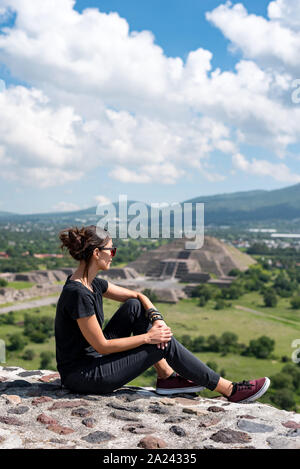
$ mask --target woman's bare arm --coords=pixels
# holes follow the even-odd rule
[[[109,281],[108,283],[108,287],[106,291],[103,295],[104,298],[106,298],[122,302],[124,302],[128,299],[132,298],[136,298],[140,300],[146,310],[155,306],[153,304],[147,296],[139,292],[122,287],[116,285]]]
[[[129,350],[145,344],[156,344],[162,342],[168,342],[171,338],[172,334],[170,328],[165,328],[159,330],[156,328],[151,329],[147,333],[124,338],[112,339],[106,339],[99,324],[95,315],[77,319],[78,325],[83,335],[87,341],[99,354],[104,355]]]

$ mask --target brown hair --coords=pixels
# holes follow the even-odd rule
[[[85,278],[86,274],[87,274],[91,258],[95,248],[104,247],[109,241],[111,237],[108,231],[94,225],[78,228],[77,226],[64,229],[59,232],[59,238],[61,241],[61,249],[67,248],[71,256],[78,261],[84,260],[86,264],[83,276]]]

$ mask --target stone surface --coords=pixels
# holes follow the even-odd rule
[[[182,427],[174,425],[169,428],[169,430],[175,434],[182,437],[187,435],[185,431]]]
[[[29,411],[31,409],[27,406],[16,406],[16,407],[9,408],[7,412],[10,413],[14,414],[18,414],[20,415],[25,413]]]
[[[225,409],[221,408],[223,407],[214,406],[210,406],[206,409],[210,412],[216,412],[214,413],[221,412],[225,412]]]
[[[84,437],[82,437],[82,440],[84,440],[88,442],[89,443],[101,443],[112,439],[115,436],[107,432],[98,431],[91,433]]]
[[[128,424],[123,427],[122,430],[132,432],[130,433],[139,434],[150,434],[155,432],[155,430],[156,429],[145,426],[143,423],[135,423],[131,424]]]
[[[146,449],[153,449],[166,448],[167,446],[166,442],[163,440],[154,436],[147,436],[140,440],[140,441],[137,446]]]
[[[202,428],[207,428],[216,425],[221,422],[221,421],[223,418],[223,416],[211,415],[205,415],[207,416],[202,416],[199,420],[199,427]]]
[[[271,437],[267,439],[267,442],[272,449],[300,449],[300,442],[298,441],[293,441],[293,439],[283,438],[285,437],[280,437],[276,436],[278,437]]]
[[[139,418],[134,416],[134,415],[127,414],[123,412],[124,413],[116,411],[108,414],[110,416],[114,418],[120,420],[129,421],[133,421],[137,422],[141,420]]]
[[[288,422],[283,422],[282,425],[288,428],[299,429],[300,427],[300,423],[298,423],[294,421],[286,421]]]
[[[219,431],[213,434],[210,438],[216,442],[220,442],[228,444],[231,443],[237,443],[248,442],[252,440],[251,436],[244,432],[236,431],[229,428],[224,429],[220,430]]]
[[[91,415],[91,411],[85,408],[81,407],[80,407],[72,410],[71,415],[74,416],[82,417],[86,417],[90,415]]]
[[[95,448],[118,449],[168,448],[172,450],[181,449],[273,449],[280,448],[300,449],[300,414],[277,409],[271,405],[263,404],[259,401],[247,404],[236,404],[217,398],[208,398],[191,394],[163,396],[156,394],[153,388],[143,388],[132,386],[125,386],[109,394],[77,394],[60,386],[57,374],[50,370],[30,370],[29,374],[21,367],[0,367],[0,375],[3,379],[0,391],[0,448],[47,449],[91,449]],[[48,375],[56,378],[53,382],[38,381]],[[211,411],[211,407],[224,409],[218,412]],[[9,401],[6,396],[16,396]],[[9,411],[21,413],[16,416]]]
[[[82,420],[82,424],[89,428],[93,428],[97,422],[96,419],[92,418],[86,418]]]
[[[2,416],[0,416],[0,423],[3,423],[7,425],[11,425],[22,426],[23,424],[20,420],[14,417]]]
[[[71,400],[69,401],[61,401],[55,402],[52,406],[47,409],[50,410],[54,410],[68,408],[72,408],[87,405],[87,404],[85,401],[81,400],[77,401],[75,400]]]
[[[250,433],[262,433],[271,432],[275,429],[273,428],[275,427],[247,420],[242,419],[238,421],[238,426],[240,430],[246,431]]]
[[[31,401],[31,404],[35,406],[40,405],[38,404],[42,404],[46,402],[50,402],[54,400],[51,397],[47,396],[39,396],[41,397],[37,397]]]
[[[2,394],[2,396],[7,404],[19,404],[21,403],[21,399],[20,396],[16,395],[10,395]]]
[[[40,378],[39,377],[39,381],[48,383],[53,381],[57,381],[55,380],[60,379],[60,377],[59,373],[54,373],[47,375]]]
[[[40,423],[49,425],[52,424],[56,424],[58,423],[56,419],[51,416],[47,416],[46,414],[39,414],[37,418],[37,421],[41,422]]]
[[[47,426],[47,429],[56,433],[64,435],[71,433],[75,432],[74,431],[73,429],[59,425],[60,424],[51,424]]]

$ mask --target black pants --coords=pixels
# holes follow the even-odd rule
[[[80,366],[78,370],[72,372],[65,377],[64,384],[69,389],[79,393],[101,394],[109,393],[133,380],[158,361],[164,358],[173,369],[182,376],[213,391],[217,386],[220,376],[197,358],[172,336],[165,349],[159,349],[157,345],[147,344],[125,351],[104,355],[98,358],[88,359],[86,363]],[[151,324],[144,314],[144,307],[138,299],[129,299],[123,303],[110,320],[103,331],[106,339],[112,339],[136,335],[143,334],[151,328]]]

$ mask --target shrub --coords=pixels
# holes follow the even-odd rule
[[[276,389],[280,389],[287,388],[293,390],[294,386],[293,385],[293,377],[283,372],[281,372],[276,374],[271,377],[272,387],[272,388]]]
[[[212,361],[209,361],[206,363],[208,367],[212,369],[213,371],[217,372],[218,368],[218,366],[216,362]]]
[[[15,315],[13,311],[10,311],[9,313],[1,315],[0,318],[0,324],[13,325],[15,322]]]
[[[294,410],[296,404],[294,398],[293,392],[289,389],[288,388],[284,388],[284,389],[277,390],[276,393],[270,396],[270,400],[276,405],[280,408],[286,410]]]
[[[0,287],[7,287],[8,283],[5,279],[1,278],[0,279]]]
[[[215,304],[215,305],[214,309],[219,310],[224,309],[227,305],[226,301],[224,299],[220,298],[218,298]]]
[[[193,346],[193,340],[190,335],[186,334],[182,336],[181,336],[180,340],[179,340],[182,345],[189,350],[191,350]]]
[[[269,290],[265,290],[263,294],[264,302],[265,306],[268,307],[275,307],[277,304],[277,297],[274,290],[272,289],[267,289]]]
[[[25,337],[20,333],[14,333],[16,334],[12,334],[9,339],[10,343],[8,347],[8,350],[13,351],[19,351],[23,349],[27,343],[27,341]]]
[[[295,296],[297,297],[294,297],[290,300],[290,304],[293,310],[294,309],[300,309],[300,296]]]
[[[32,349],[26,349],[23,354],[22,358],[25,360],[26,360],[30,361],[34,359],[36,354],[35,353]]]
[[[213,335],[208,336],[207,341],[207,351],[218,352],[220,351],[220,344],[219,340],[216,335],[211,334]]]
[[[228,276],[239,276],[241,272],[239,269],[235,268],[233,268],[233,270],[232,268],[228,274]]]
[[[284,373],[289,375],[292,376],[293,382],[294,387],[296,391],[300,392],[300,367],[292,363],[289,363],[284,366],[281,371]]]
[[[143,294],[149,298],[149,299],[152,303],[156,303],[158,300],[158,299],[157,295],[150,289],[147,288],[143,290],[142,293]]]
[[[220,351],[224,354],[230,352],[234,352],[237,350],[238,342],[238,336],[235,334],[231,332],[225,331],[221,336],[219,340],[220,347]]]
[[[239,284],[233,284],[227,288],[222,289],[222,297],[226,299],[237,299],[244,293],[243,290],[242,286]]]
[[[206,348],[205,343],[206,341],[204,336],[199,336],[195,338],[194,339],[192,343],[192,347],[190,350],[193,352],[201,352],[205,351]]]
[[[274,350],[275,342],[274,340],[266,336],[262,336],[255,340],[251,340],[248,347],[247,348],[242,354],[243,355],[250,356],[254,356],[257,358],[268,358],[272,351]]]
[[[45,352],[41,352],[40,357],[41,358],[40,365],[40,369],[47,369],[50,367],[52,359],[54,356],[54,354],[52,352],[48,351],[43,351]]]
[[[25,314],[24,321],[24,335],[28,336],[32,341],[40,343],[50,337],[54,335],[54,319],[48,316],[37,316],[33,315]]]
[[[204,296],[202,296],[199,298],[198,305],[198,306],[202,307],[205,306],[205,305],[207,302]]]

